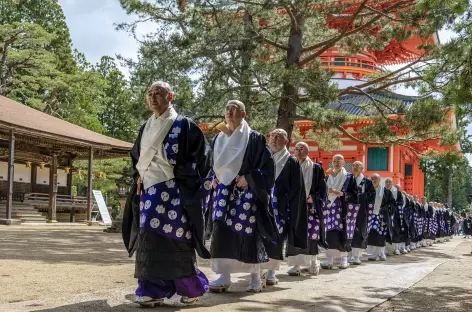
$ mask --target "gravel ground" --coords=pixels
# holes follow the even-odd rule
[[[282,265],[279,276],[280,282],[278,286],[268,288],[258,295],[245,292],[250,276],[243,274],[235,275],[231,292],[224,294],[207,294],[197,306],[185,307],[179,303],[176,295],[158,310],[164,311],[271,311],[360,312],[375,308],[374,312],[399,311],[423,311],[431,301],[433,295],[439,296],[445,302],[459,294],[465,303],[461,306],[448,303],[449,310],[436,311],[472,311],[460,309],[471,300],[470,289],[471,273],[469,252],[472,245],[459,237],[450,242],[417,251],[404,256],[389,257],[389,261],[370,263],[344,270],[322,271],[318,277],[289,277],[285,274],[287,267]],[[25,311],[64,312],[107,312],[136,311],[137,307],[131,303],[136,283],[133,277],[134,268],[133,259],[129,259],[122,243],[120,234],[103,233],[102,228],[82,226],[67,227],[24,226],[0,227],[0,311],[16,312]],[[209,270],[209,261],[199,261],[200,268],[211,279],[216,276]],[[468,271],[468,278],[461,284],[457,280],[464,270]],[[410,290],[414,291],[411,296],[397,302],[397,298],[384,302],[400,293],[399,298],[410,295]],[[438,280],[427,281],[437,274]]]

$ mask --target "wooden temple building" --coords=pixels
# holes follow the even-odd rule
[[[102,158],[114,158],[127,157],[132,147],[132,144],[108,137],[83,128],[16,102],[0,95],[0,224],[10,224],[22,221],[42,222],[47,221],[40,212],[44,210],[48,222],[56,222],[58,213],[67,214],[67,221],[89,221],[94,203],[92,195],[92,167],[93,159]],[[81,168],[73,169],[73,160],[88,160],[88,188],[86,197],[79,197],[71,195],[72,174],[81,174]]]

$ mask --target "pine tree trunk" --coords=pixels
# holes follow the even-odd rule
[[[240,81],[241,85],[246,86],[240,90],[240,100],[245,104],[246,110],[248,113],[246,117],[248,121],[251,115],[251,99],[252,91],[250,85],[252,85],[252,80],[251,66],[253,49],[252,44],[252,39],[245,39],[242,41],[241,60],[241,74]],[[247,10],[244,13],[243,20],[246,28],[247,38],[252,38],[252,17]]]
[[[277,120],[277,128],[281,128],[287,131],[289,140],[291,140],[296,114],[296,110],[299,98],[298,87],[293,84],[289,77],[284,78],[282,93],[279,105]],[[292,11],[294,17],[296,18],[297,22],[291,26],[289,39],[288,40],[288,46],[286,62],[286,67],[289,68],[296,66],[300,62],[302,46],[303,32],[304,26],[302,17],[295,12]]]
[[[451,209],[452,207],[452,202],[453,196],[452,192],[453,180],[453,171],[452,164],[448,169],[448,187],[447,200],[447,204],[448,204]]]

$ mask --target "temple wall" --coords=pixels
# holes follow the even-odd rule
[[[32,169],[35,167],[28,168],[23,164],[14,164],[14,174],[13,193],[33,193],[32,180]],[[36,184],[34,192],[37,193],[49,193],[49,168],[45,167],[42,171],[38,166],[37,169]],[[63,195],[69,195],[69,190],[67,186],[67,175],[63,169],[57,169],[58,179],[58,194]],[[8,188],[8,163],[4,162],[0,162],[0,192],[7,192]]]
[[[28,168],[23,164],[15,164],[14,167],[14,182],[31,183],[31,169],[33,168]],[[8,163],[4,162],[0,162],[0,181],[7,181],[8,177]]]

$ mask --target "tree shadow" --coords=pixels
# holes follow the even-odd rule
[[[472,311],[472,293],[469,288],[455,287],[415,287],[405,291],[381,304],[369,310],[371,312],[404,312],[417,311],[440,312],[457,312]]]
[[[0,235],[0,250],[5,251],[0,254],[0,260],[24,260],[37,261],[56,264],[61,262],[107,264],[113,265],[131,263],[135,260],[130,259],[122,242],[121,234],[111,233],[103,233],[101,229],[79,229],[74,228],[68,229],[50,229],[52,228],[36,229],[1,230]]]

